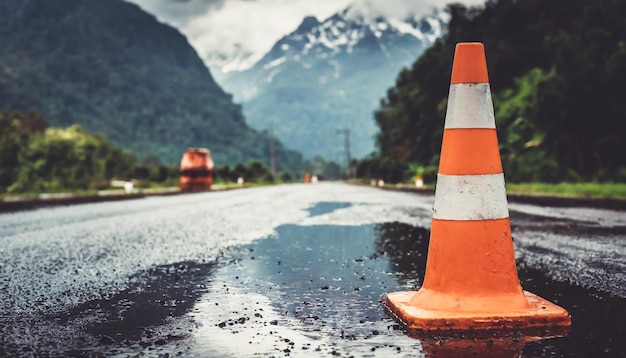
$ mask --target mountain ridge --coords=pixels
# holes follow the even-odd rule
[[[351,129],[353,157],[362,157],[374,150],[375,124],[372,113],[387,89],[392,86],[397,75],[402,68],[410,66],[424,50],[445,32],[445,16],[434,9],[432,14],[420,17],[410,16],[402,20],[380,16],[368,17],[348,7],[322,21],[307,16],[294,31],[277,41],[270,51],[249,70],[228,73],[222,83],[223,87],[233,94],[235,101],[241,103],[249,124],[256,129],[272,129],[285,144],[299,150],[307,157],[318,155],[334,160],[341,160],[343,145],[335,131],[344,128]]]

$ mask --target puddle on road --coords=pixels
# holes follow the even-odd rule
[[[319,202],[314,205],[308,208],[309,213],[309,217],[317,216],[331,213],[337,210],[350,207],[353,203],[343,202]]]
[[[276,236],[259,241],[247,247],[244,255],[238,254],[236,262],[217,270],[212,290],[200,300],[205,303],[191,315],[202,325],[194,334],[196,342],[193,352],[217,354],[258,353],[279,355],[304,352],[310,349],[324,355],[361,356],[395,355],[422,356],[431,351],[432,343],[423,348],[416,340],[408,339],[395,323],[383,311],[379,299],[387,292],[419,288],[425,269],[429,233],[426,229],[392,223],[357,227],[323,226],[304,227],[292,225],[279,227]],[[539,270],[521,264],[518,272],[524,288],[565,307],[573,316],[573,327],[568,337],[544,340],[523,345],[504,341],[502,352],[516,354],[523,348],[523,356],[591,356],[597,354],[608,356],[623,356],[626,352],[623,323],[626,318],[625,300],[606,293],[552,280]],[[225,311],[206,310],[213,303],[230,302]],[[494,346],[494,341],[486,341],[482,348]],[[501,356],[495,348],[489,354]]]
[[[428,231],[403,225],[329,226],[304,226],[288,225],[277,228],[276,235],[257,242],[235,253],[236,262],[223,267],[216,273],[209,293],[202,298],[199,309],[191,314],[203,326],[195,332],[195,354],[202,355],[272,354],[276,355],[312,353],[324,355],[360,356],[397,354],[411,356],[422,351],[418,342],[404,337],[397,324],[387,318],[379,301],[383,293],[400,288],[409,289],[418,284],[425,265],[424,253],[427,246]],[[221,310],[215,310],[214,303],[218,303]]]
[[[280,356],[309,354],[313,356],[424,356],[431,349],[417,340],[408,338],[395,322],[386,315],[379,301],[386,292],[416,289],[421,285],[425,268],[429,233],[426,229],[395,223],[376,225],[352,226],[279,226],[274,235],[246,246],[233,248],[211,263],[188,262],[154,268],[132,278],[129,289],[104,299],[83,303],[65,314],[24,322],[0,322],[3,332],[14,332],[0,341],[0,356],[36,353],[67,355],[149,355],[246,356],[255,354]],[[626,356],[624,324],[626,320],[625,299],[572,284],[552,281],[541,270],[521,264],[517,266],[523,287],[566,308],[572,316],[573,326],[568,337],[529,343],[523,348],[523,356]],[[311,215],[320,215],[346,206],[321,203],[311,209]],[[511,348],[516,355],[522,347],[518,344]]]

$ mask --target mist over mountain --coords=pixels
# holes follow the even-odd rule
[[[91,132],[103,133],[112,141],[137,153],[141,158],[155,157],[166,163],[177,163],[186,147],[209,147],[218,165],[246,163],[254,159],[269,162],[268,136],[247,126],[239,106],[233,103],[231,96],[216,84],[206,66],[184,36],[175,29],[162,23],[133,4],[120,0],[1,0],[0,6],[0,108],[10,110],[39,109],[49,120],[51,125],[63,127],[78,123]],[[284,149],[280,143],[275,143],[278,163],[284,167],[301,160],[299,154]]]
[[[299,150],[308,157],[319,154],[328,159],[343,161],[343,137],[339,136],[337,130],[347,128],[351,131],[351,149],[353,157],[363,157],[374,150],[374,137],[377,130],[372,113],[393,83],[400,70],[411,65],[427,47],[443,34],[446,22],[445,15],[435,10],[424,16],[407,10],[408,15],[401,17],[397,14],[384,14],[365,1],[348,7],[323,21],[310,17],[305,18],[296,30],[279,40],[267,54],[252,67],[246,70],[228,72],[222,82],[224,89],[234,94],[235,101],[241,102],[248,122],[253,127],[259,129],[271,129],[286,145]]]

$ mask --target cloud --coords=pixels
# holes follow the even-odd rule
[[[137,4],[146,11],[153,14],[160,20],[176,27],[184,26],[190,21],[196,17],[211,11],[219,10],[226,0],[126,0]]]
[[[181,30],[204,58],[210,52],[218,51],[222,53],[228,54],[244,49],[252,53],[248,62],[257,60],[271,48],[275,42],[285,35],[295,30],[305,16],[312,15],[322,19],[326,18],[348,5],[351,0],[274,0],[234,1],[230,0],[224,2],[218,11],[207,12],[192,19]]]
[[[485,0],[452,0],[448,1],[434,0],[127,0],[135,3],[154,15],[161,21],[178,28],[188,39],[199,54],[213,70],[221,69],[220,59],[236,57],[240,57],[244,66],[252,64],[259,59],[283,36],[295,30],[305,16],[311,15],[323,20],[353,3],[356,9],[390,17],[405,18],[407,14],[416,15],[430,14],[435,7],[441,9],[449,2],[457,2],[469,5],[483,4]]]
[[[453,0],[449,1],[433,0],[419,0],[421,1],[409,0],[355,0],[352,5],[348,15],[367,15],[371,17],[381,16],[391,18],[404,19],[409,16],[424,16],[432,13],[434,9],[443,9],[447,3],[455,2],[464,4],[470,6],[484,4],[485,0]]]

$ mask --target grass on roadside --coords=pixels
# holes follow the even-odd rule
[[[35,199],[39,198],[43,195],[61,195],[65,194],[75,196],[84,196],[97,195],[98,190],[92,189],[68,189],[66,190],[50,192],[29,192],[7,193],[0,193],[0,202],[6,199],[15,198],[17,197],[23,199]]]
[[[603,198],[626,199],[626,183],[560,183],[556,184],[542,183],[506,183],[507,193],[514,194],[558,196],[580,198]]]
[[[553,196],[577,198],[606,198],[626,200],[626,183],[600,183],[588,182],[586,183],[560,183],[556,184],[544,183],[507,183],[506,186],[507,193],[512,194],[547,196]],[[359,179],[351,179],[347,183],[364,185],[370,184],[369,180]],[[385,184],[385,186],[405,187],[409,188],[413,188],[413,183],[404,183],[400,185]],[[427,185],[426,188],[432,188],[436,185]]]

